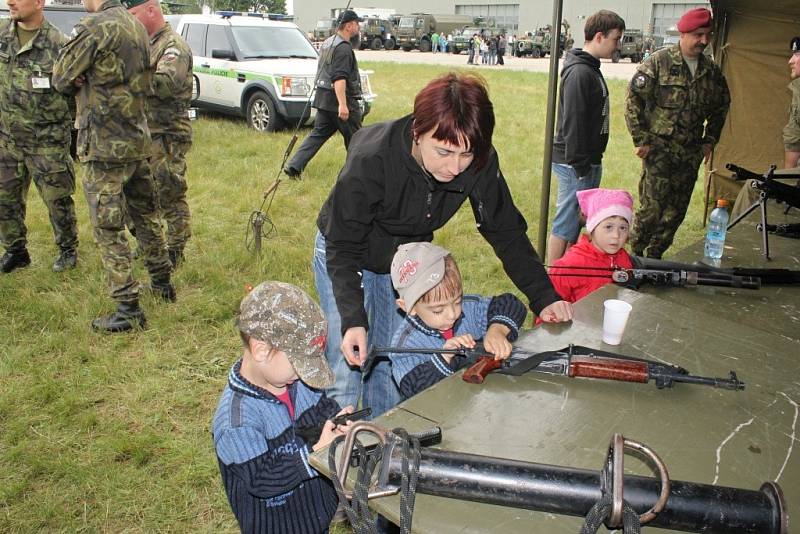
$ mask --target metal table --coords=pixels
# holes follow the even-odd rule
[[[800,287],[784,287],[766,286],[757,291],[742,289],[714,288],[705,286],[683,291],[667,288],[643,288],[644,292],[675,303],[690,307],[703,309],[714,315],[721,315],[732,321],[800,342]],[[800,270],[800,240],[774,236],[768,237],[772,260],[768,260],[762,255],[761,236],[755,225],[761,220],[757,209],[732,229],[727,235],[724,255],[721,261],[721,267],[778,268]],[[768,206],[768,219],[771,224],[800,223],[800,212],[794,208],[786,215],[782,206],[770,200]],[[691,263],[702,259],[704,241],[700,240],[669,259],[675,261]]]
[[[535,352],[562,348],[571,343],[677,364],[697,375],[724,377],[733,368],[748,385],[744,391],[730,391],[678,383],[673,389],[658,390],[654,385],[571,378],[529,373],[521,377],[490,375],[482,386],[462,382],[460,373],[413,397],[375,421],[389,428],[400,426],[414,432],[437,424],[443,428],[442,449],[593,470],[601,469],[611,435],[616,432],[651,446],[667,464],[672,479],[739,487],[756,491],[765,481],[776,481],[783,487],[790,515],[800,512],[800,449],[796,436],[800,398],[800,342],[699,310],[700,306],[690,306],[608,285],[575,304],[576,317],[570,324],[546,325],[525,333],[517,343]],[[578,533],[582,520],[577,518],[448,499],[417,494],[413,525],[415,533],[475,532],[521,532]],[[618,297],[634,306],[621,346],[614,348],[600,342],[603,300]],[[399,521],[399,497],[371,500],[371,507],[394,521]],[[311,459],[314,466],[327,474],[326,453],[318,453]],[[649,471],[626,456],[626,470],[648,475]],[[672,290],[683,295],[693,290],[676,288]]]

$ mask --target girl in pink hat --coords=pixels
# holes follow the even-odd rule
[[[586,220],[587,233],[581,235],[577,243],[568,249],[565,255],[555,262],[548,271],[554,287],[564,300],[574,302],[603,286],[612,282],[610,274],[586,268],[610,268],[633,269],[632,261],[624,247],[628,239],[630,226],[633,218],[633,198],[627,191],[597,188],[577,191],[578,204]]]

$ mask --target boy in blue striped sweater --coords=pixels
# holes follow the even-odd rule
[[[346,426],[335,427],[330,419],[339,413],[352,412],[352,406],[341,410],[335,401],[326,397],[323,389],[332,385],[334,378],[325,358],[326,323],[318,306],[306,293],[292,285],[276,282],[264,282],[252,290],[242,301],[237,323],[244,346],[242,358],[232,367],[213,420],[213,438],[221,474],[230,505],[243,533],[282,533],[301,534],[327,532],[338,503],[334,487],[309,465],[308,456],[311,451],[325,446],[346,430]],[[314,427],[325,423],[317,443],[307,443],[295,432],[302,427]]]
[[[392,347],[417,348],[440,347],[444,349],[473,348],[478,340],[483,340],[484,348],[498,359],[508,358],[527,314],[524,304],[514,295],[507,293],[493,298],[474,295],[463,295],[461,276],[456,263],[448,251],[429,242],[401,244],[393,259],[391,270],[393,284],[399,296],[397,304],[406,314],[405,319],[393,336]],[[455,372],[463,365],[465,358],[450,354],[390,353],[393,376],[405,400]]]

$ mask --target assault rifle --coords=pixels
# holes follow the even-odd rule
[[[740,277],[744,280],[757,278],[761,285],[789,285],[800,284],[800,271],[777,268],[763,268],[741,267],[721,268],[699,263],[691,264],[654,259],[637,256],[632,256],[632,261],[635,267],[640,269],[695,272],[702,278],[707,279],[708,277],[723,276]]]
[[[568,376],[574,378],[594,378],[630,382],[646,383],[652,380],[659,389],[670,388],[677,382],[689,383],[733,390],[743,390],[745,385],[732,370],[727,378],[713,378],[690,375],[687,370],[679,366],[602,351],[572,344],[562,350],[534,353],[515,347],[509,360],[495,360],[494,355],[487,352],[480,342],[473,348],[459,348],[453,349],[429,348],[374,347],[364,365],[368,370],[375,358],[381,355],[396,353],[451,354],[464,357],[458,368],[468,367],[462,378],[466,382],[480,384],[490,372],[496,371],[500,374],[519,376],[530,371]]]
[[[800,172],[790,169],[777,171],[775,165],[771,165],[766,173],[760,175],[731,163],[727,163],[726,168],[733,172],[733,178],[738,181],[752,180],[751,186],[759,191],[758,199],[740,215],[728,224],[729,231],[758,207],[760,212],[760,222],[757,226],[757,230],[762,233],[762,254],[770,260],[768,235],[771,231],[767,219],[766,201],[770,198],[787,205],[787,212],[790,207],[800,208],[800,187],[788,185],[780,182],[779,179],[800,179]]]
[[[692,265],[667,262],[663,264],[651,264],[649,259],[632,256],[633,269],[614,267],[557,266],[558,272],[549,272],[549,276],[586,277],[606,278],[617,284],[630,288],[636,289],[646,284],[656,286],[679,287],[702,285],[750,289],[759,289],[763,282],[758,275],[741,273],[727,272],[716,270],[704,265]]]

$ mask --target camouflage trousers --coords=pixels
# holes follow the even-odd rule
[[[132,276],[131,253],[124,230],[124,219],[126,208],[137,229],[137,238],[147,269],[152,279],[162,277],[171,272],[171,265],[164,243],[159,222],[155,187],[147,160],[124,163],[91,161],[86,163],[83,184],[95,240],[100,250],[102,262],[108,276],[111,297],[120,303],[138,298],[139,285]]]
[[[163,136],[154,136],[152,145],[153,149],[150,159],[150,164],[157,189],[161,215],[166,225],[166,233],[167,249],[182,252],[191,235],[190,218],[190,211],[186,198],[187,189],[185,156],[191,147],[191,142],[180,141]]]
[[[30,149],[8,146],[4,144],[0,148],[0,242],[9,251],[21,251],[27,247],[27,229],[25,223],[27,197],[31,181],[35,184],[47,208],[56,243],[62,251],[75,249],[78,244],[77,224],[73,196],[75,189],[75,179],[73,163],[68,153],[68,147],[53,147]]]
[[[701,147],[688,148],[673,146],[653,145],[650,153],[643,163],[643,170],[638,188],[640,205],[635,214],[630,247],[634,254],[656,258],[660,258],[673,242],[674,236],[684,219],[686,214],[698,173],[698,169],[703,157]]]

